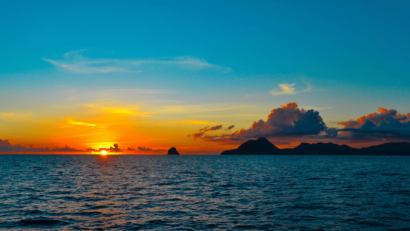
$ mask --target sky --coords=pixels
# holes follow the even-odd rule
[[[332,142],[359,147],[394,141],[409,141],[410,137],[410,80],[409,76],[410,2],[405,1],[149,1],[0,1],[1,34],[0,42],[0,151],[72,151],[105,148],[117,143],[121,149],[136,153],[161,154],[174,145],[182,154],[218,154],[224,150],[234,148],[246,140],[265,136],[278,147],[287,148],[296,146],[301,142]]]

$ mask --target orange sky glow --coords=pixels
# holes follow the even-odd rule
[[[246,115],[247,105],[227,107],[223,105],[168,105],[142,103],[122,102],[110,100],[101,100],[87,104],[59,106],[63,110],[55,111],[55,106],[44,109],[51,112],[42,114],[33,112],[9,113],[3,114],[1,118],[6,123],[1,133],[3,137],[8,136],[9,142],[13,145],[38,148],[44,147],[55,148],[61,148],[67,146],[83,152],[59,152],[66,154],[102,154],[91,149],[109,148],[115,143],[119,145],[121,152],[116,154],[165,154],[170,147],[176,147],[181,153],[194,154],[218,154],[223,150],[234,149],[244,141],[225,140],[225,143],[193,138],[191,134],[201,134],[196,132],[207,131],[207,134],[216,135],[226,133],[228,126],[235,124],[233,131],[238,131],[240,135],[246,131],[240,128],[252,127],[256,126],[256,118],[267,118],[263,113]],[[284,138],[279,141],[275,138],[272,142],[279,148],[292,148],[300,144],[304,140]],[[374,142],[355,142],[348,144],[353,147],[372,146]],[[279,107],[283,109],[290,108],[298,109],[298,104],[290,103]],[[360,118],[356,120],[362,124],[364,119],[375,116],[376,112]],[[388,109],[378,108],[378,113],[386,113]],[[346,127],[348,123],[339,122],[338,127]],[[211,126],[216,126],[219,130],[214,132]],[[232,114],[240,115],[235,117],[228,116]],[[304,142],[314,143],[319,141],[308,141]],[[270,111],[275,114],[276,108]],[[325,139],[321,142],[330,142]]]

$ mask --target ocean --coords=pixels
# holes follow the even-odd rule
[[[410,156],[283,156],[116,156],[78,155],[0,155],[0,229],[21,230],[164,230],[410,230]]]

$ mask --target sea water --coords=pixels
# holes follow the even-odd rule
[[[0,155],[0,229],[65,230],[95,229],[100,230],[226,230],[236,229],[249,230],[410,230],[410,156],[404,156],[134,156],[27,155]]]

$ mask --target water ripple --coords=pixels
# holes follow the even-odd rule
[[[25,229],[38,230],[180,230],[388,230],[409,230],[410,224],[410,157],[404,156],[243,156],[105,156],[0,155],[0,229],[21,230]]]

